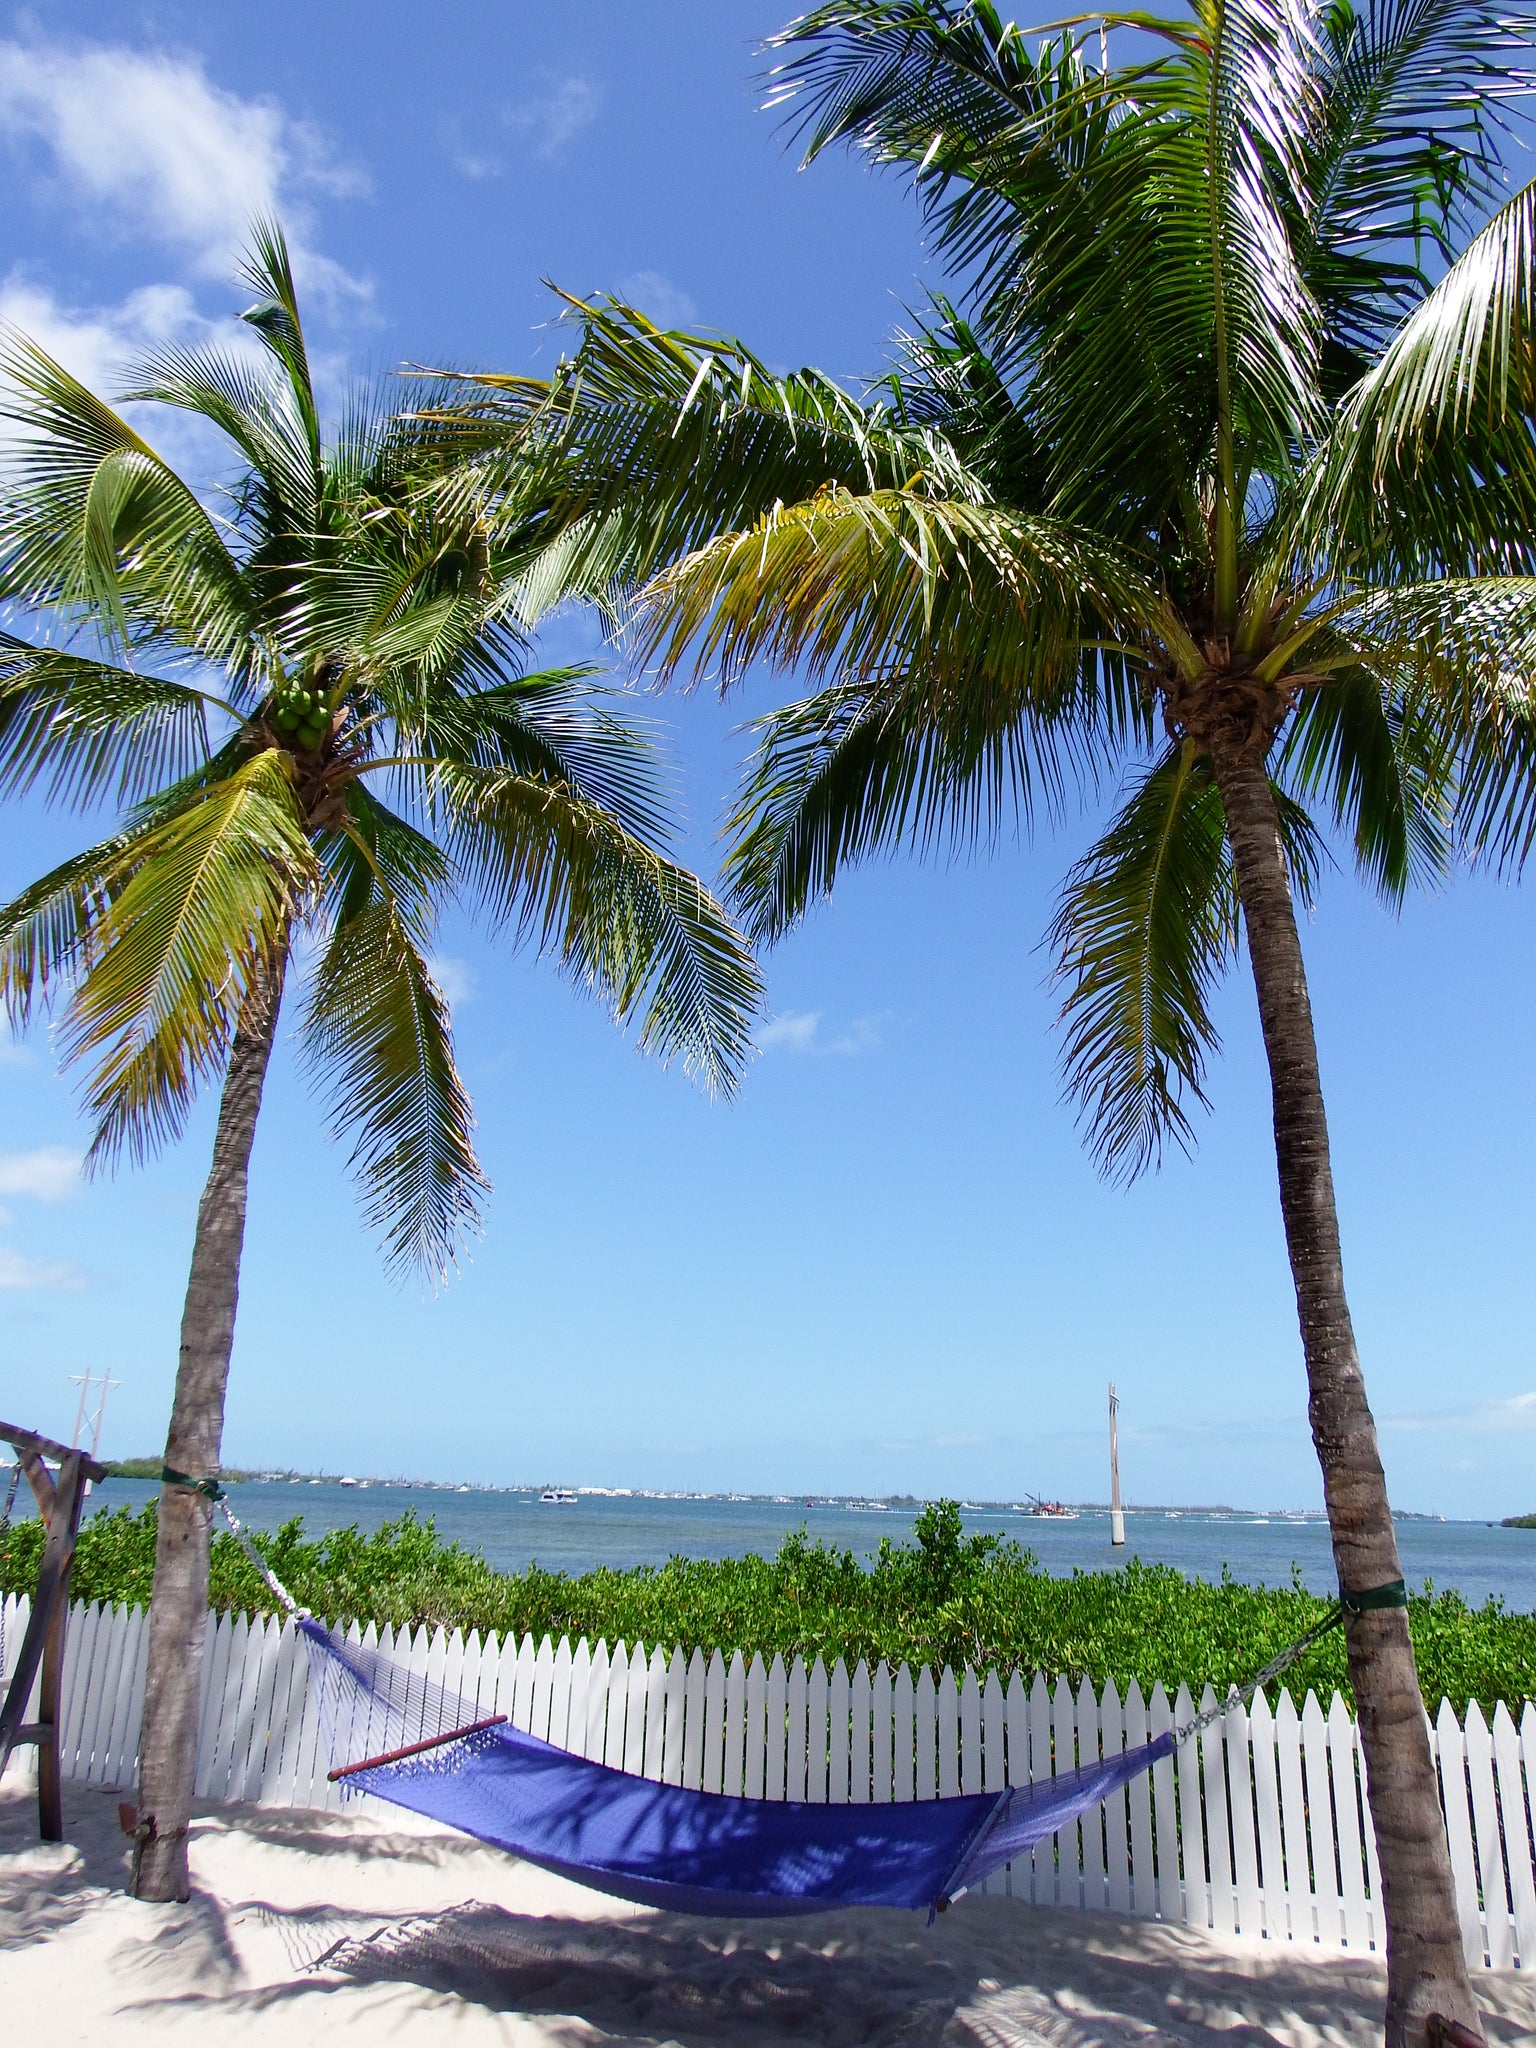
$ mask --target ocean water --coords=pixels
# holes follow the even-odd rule
[[[517,1571],[532,1563],[568,1573],[662,1563],[671,1555],[701,1558],[773,1553],[795,1529],[865,1557],[886,1537],[898,1543],[911,1537],[916,1508],[825,1500],[580,1494],[573,1505],[542,1504],[535,1490],[464,1491],[374,1483],[350,1488],[331,1482],[250,1481],[230,1486],[230,1506],[248,1527],[268,1531],[299,1514],[309,1535],[354,1523],[369,1531],[409,1511],[434,1520],[440,1535],[480,1552],[496,1570]],[[1241,1583],[1289,1585],[1295,1565],[1309,1590],[1327,1594],[1335,1584],[1326,1525],[1320,1517],[1127,1510],[1125,1549],[1111,1549],[1107,1511],[1083,1511],[1073,1519],[1038,1518],[1008,1509],[965,1508],[967,1531],[991,1531],[1017,1539],[1052,1573],[1114,1568],[1133,1556],[1213,1581],[1226,1569]],[[1497,1596],[1514,1612],[1536,1611],[1536,1532],[1477,1523],[1406,1519],[1397,1524],[1400,1552],[1409,1586],[1454,1589],[1473,1605]],[[112,1479],[93,1490],[90,1509],[140,1506],[158,1490],[151,1482]]]

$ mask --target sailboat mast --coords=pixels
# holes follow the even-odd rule
[[[1117,1417],[1119,1404],[1115,1386],[1111,1381],[1109,1389],[1110,1476],[1111,1480],[1111,1542],[1113,1547],[1122,1547],[1125,1542],[1125,1529],[1119,1478]]]

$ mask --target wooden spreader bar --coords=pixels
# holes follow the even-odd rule
[[[392,1763],[445,1745],[506,1722],[508,1718],[505,1714],[497,1714],[417,1742],[333,1769],[327,1773],[328,1781],[335,1782],[349,1775]]]

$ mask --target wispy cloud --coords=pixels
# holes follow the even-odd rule
[[[53,185],[95,225],[168,244],[203,274],[226,276],[256,212],[281,213],[295,239],[295,257],[310,287],[356,294],[363,286],[314,248],[306,201],[311,195],[344,196],[367,189],[362,172],[334,157],[314,129],[291,118],[273,99],[243,99],[213,83],[195,58],[118,46],[11,41],[0,43],[0,129],[26,161],[45,153]]]
[[[0,1292],[27,1292],[62,1289],[75,1290],[83,1285],[81,1277],[71,1266],[61,1262],[34,1259],[5,1246],[0,1246]]]
[[[846,1026],[823,1033],[821,1012],[786,1011],[769,1020],[757,1033],[757,1045],[762,1052],[781,1051],[828,1056],[851,1055],[878,1048],[881,1042],[877,1019],[859,1017]]]
[[[0,1195],[28,1197],[45,1202],[58,1202],[78,1192],[81,1184],[82,1155],[77,1151],[61,1146],[49,1146],[26,1152],[0,1153]]]
[[[435,955],[429,962],[430,973],[452,1010],[456,1009],[471,1001],[478,988],[478,978],[468,962],[452,956]]]
[[[525,141],[532,155],[544,161],[554,160],[575,135],[593,124],[602,106],[601,88],[588,77],[577,74],[560,77],[544,73],[534,96],[507,109],[502,118],[506,127]]]
[[[659,271],[647,269],[629,275],[619,281],[618,296],[642,311],[659,326],[665,328],[686,326],[697,318],[697,307],[691,297]]]

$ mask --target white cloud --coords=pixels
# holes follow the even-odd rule
[[[773,1018],[758,1031],[757,1042],[760,1051],[780,1050],[822,1056],[853,1055],[878,1048],[881,1042],[877,1018],[857,1018],[847,1026],[828,1033],[822,1031],[822,1013],[787,1011]]]
[[[790,1011],[775,1016],[760,1028],[757,1034],[757,1046],[765,1053],[777,1049],[804,1052],[814,1049],[820,1024],[820,1012],[799,1013]]]
[[[23,1196],[46,1202],[57,1202],[79,1191],[81,1179],[82,1154],[63,1146],[50,1146],[23,1153],[0,1153],[0,1195]]]
[[[546,74],[537,97],[508,109],[502,117],[507,128],[526,139],[534,156],[546,161],[554,159],[572,137],[590,125],[596,118],[602,103],[601,89],[591,80],[577,74],[559,78]]]
[[[462,959],[442,955],[432,957],[429,967],[433,979],[453,1010],[472,1000],[478,988],[478,979],[472,967]]]
[[[649,316],[659,326],[665,328],[686,326],[697,318],[697,308],[694,301],[663,274],[654,270],[643,270],[620,279],[617,296]]]
[[[365,188],[359,171],[332,158],[315,132],[269,99],[244,100],[211,82],[197,59],[103,45],[0,41],[0,130],[20,151],[44,149],[51,159],[54,183],[97,224],[106,222],[136,238],[148,235],[182,252],[200,272],[224,277],[241,251],[253,213],[282,215],[294,240],[294,257],[306,283],[332,293],[359,293],[365,288],[309,245],[304,194],[348,195]]]
[[[0,1291],[35,1291],[64,1288],[77,1289],[82,1283],[74,1269],[63,1263],[32,1259],[6,1246],[0,1246]]]
[[[33,1062],[33,1054],[29,1048],[10,1039],[0,1038],[0,1068],[30,1066]]]

